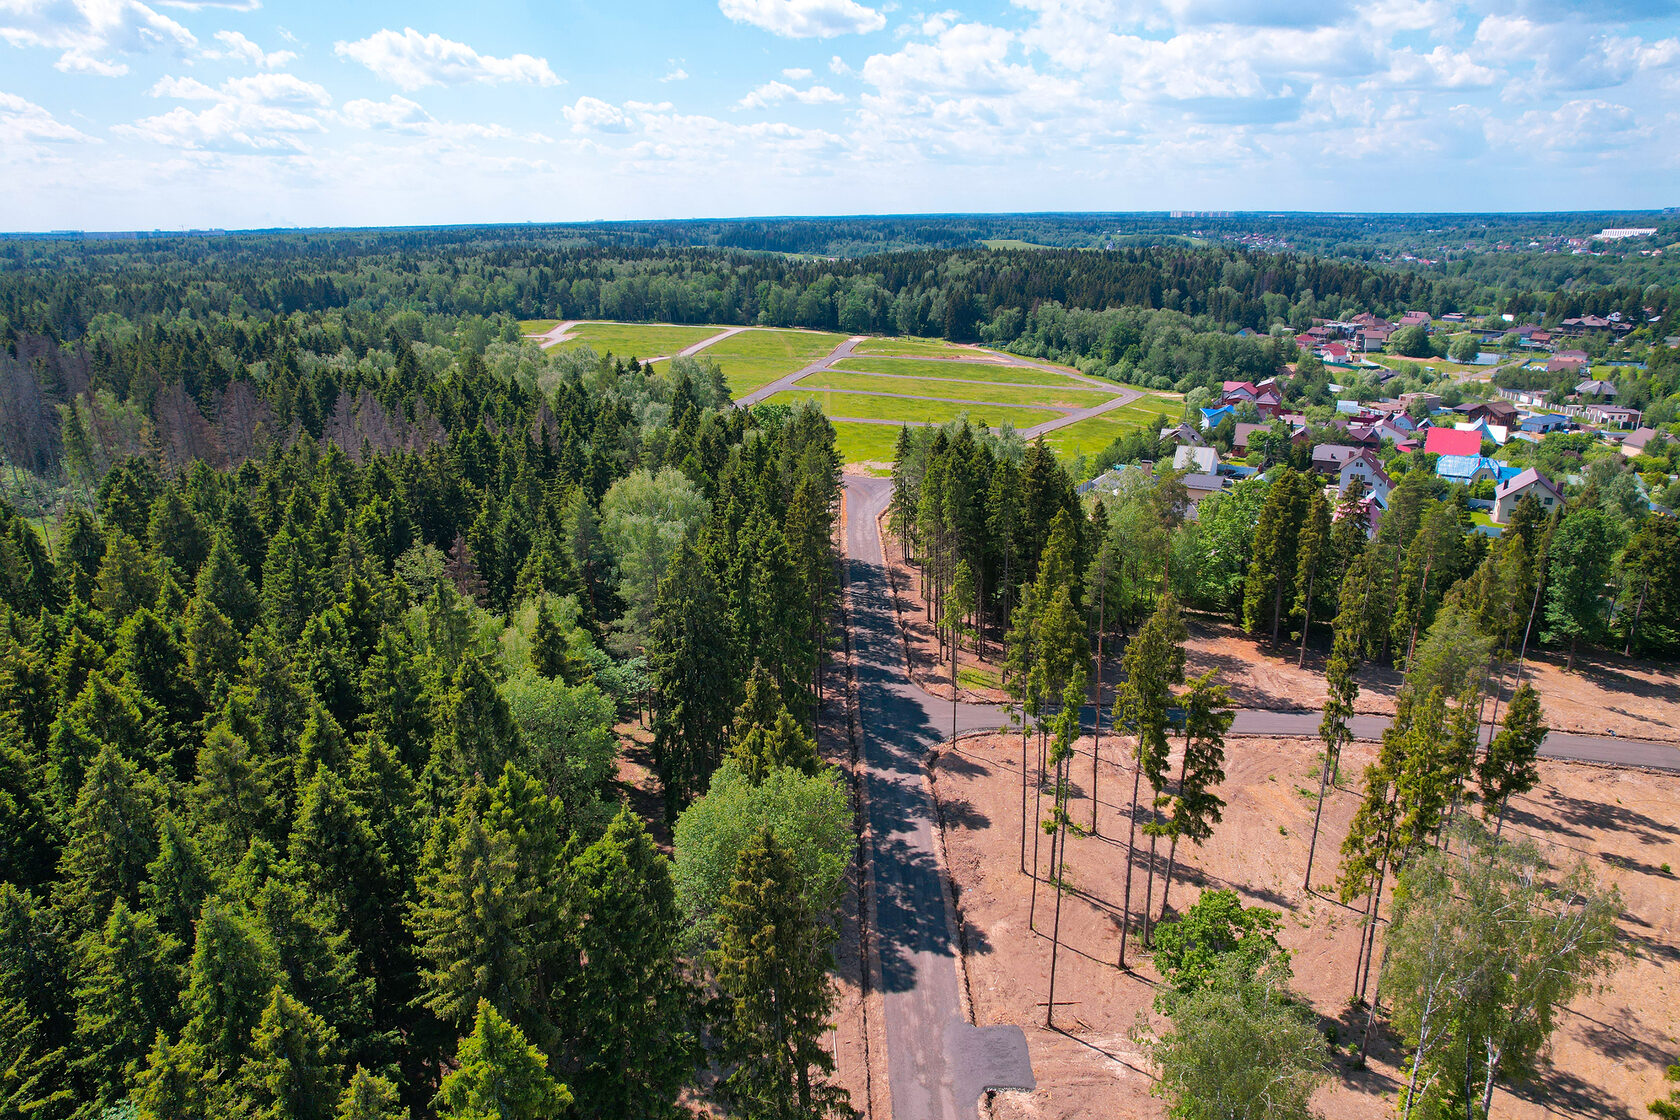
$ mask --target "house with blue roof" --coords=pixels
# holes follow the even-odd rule
[[[1202,423],[1203,428],[1209,430],[1213,429],[1227,417],[1234,417],[1234,407],[1229,405],[1223,405],[1213,408],[1204,408],[1200,409],[1203,418]]]
[[[1501,464],[1490,458],[1479,455],[1441,455],[1436,464],[1436,475],[1446,481],[1469,486],[1484,479],[1497,482],[1501,476]]]
[[[1570,424],[1569,417],[1559,413],[1537,413],[1523,417],[1519,425],[1522,430],[1542,434],[1557,431],[1568,431]]]

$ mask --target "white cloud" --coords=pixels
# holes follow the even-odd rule
[[[135,54],[164,49],[181,55],[197,45],[197,39],[184,27],[137,0],[0,0],[0,38],[13,46],[53,49],[62,52],[55,67],[61,71],[114,77],[127,73],[127,65],[111,58],[112,54]]]
[[[147,91],[154,97],[210,103],[199,111],[183,107],[113,128],[119,135],[192,151],[244,152],[290,154],[306,152],[301,136],[324,131],[331,97],[323,87],[289,74],[261,74],[229,79],[215,89],[196,79],[165,76]]]
[[[513,140],[532,143],[547,143],[549,138],[539,133],[517,133],[503,125],[438,121],[416,102],[393,93],[385,102],[360,99],[347,102],[339,112],[339,118],[348,126],[360,129],[417,136],[454,145],[481,140]]]
[[[813,73],[810,69],[804,68],[786,68],[781,71],[783,77],[787,78],[794,81],[806,80],[812,77]]]
[[[17,95],[0,92],[0,144],[27,144],[35,142],[76,143],[93,142],[93,139],[72,126],[59,122],[43,107]]]
[[[634,128],[634,122],[625,111],[603,100],[589,96],[580,96],[574,105],[566,107],[561,111],[575,133],[601,132],[606,133],[628,133]]]
[[[159,0],[160,6],[195,12],[206,10],[220,10],[234,12],[249,12],[257,10],[261,7],[260,0]]]
[[[1647,140],[1651,135],[1651,128],[1641,125],[1633,111],[1625,106],[1596,99],[1571,100],[1552,111],[1535,110],[1524,114],[1517,123],[1515,137],[1555,152],[1587,155],[1624,149]]]
[[[278,69],[297,59],[297,53],[286,50],[265,53],[257,44],[240,32],[224,30],[216,33],[215,39],[223,45],[224,50],[206,50],[205,57],[214,60],[226,60],[240,62],[263,69]]]
[[[818,85],[802,90],[779,81],[773,81],[756,87],[740,100],[736,107],[740,109],[764,108],[789,100],[808,105],[841,103],[845,100],[844,96],[825,86]]]
[[[469,82],[492,83],[515,82],[549,87],[562,84],[545,59],[518,53],[505,59],[480,54],[470,46],[434,34],[422,35],[411,27],[400,32],[384,29],[356,42],[336,42],[334,52],[362,64],[379,77],[409,92],[432,84],[445,85]]]
[[[886,17],[882,12],[851,0],[718,0],[719,11],[733,21],[750,24],[779,36],[794,38],[828,38],[851,33],[867,33],[880,30],[886,25]]]
[[[665,83],[687,80],[690,76],[681,64],[684,60],[672,58],[667,60],[670,68],[664,76],[658,80]]]

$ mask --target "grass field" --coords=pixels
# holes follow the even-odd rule
[[[1018,239],[997,239],[982,239],[981,243],[990,249],[1049,249],[1054,247]]]
[[[545,334],[563,320],[552,319],[522,320],[519,325],[522,334]]]
[[[815,400],[829,417],[932,422],[942,422],[957,419],[966,414],[973,423],[984,421],[994,428],[1008,421],[1020,430],[1055,418],[1059,413],[1050,410],[1017,408],[995,405],[972,405],[865,395],[853,393],[794,389],[772,395],[766,402],[791,405],[805,399]]]
[[[876,337],[859,343],[853,352],[860,355],[881,355],[907,357],[975,357],[977,352],[972,348],[959,346],[943,340],[935,339]]]
[[[1112,440],[1128,432],[1154,423],[1164,412],[1169,426],[1178,414],[1180,402],[1147,397],[1123,408],[1072,424],[1047,434],[1044,438],[1053,451],[1064,458],[1095,454],[1107,447]]]
[[[688,346],[717,334],[723,328],[711,326],[688,326],[665,324],[638,324],[599,322],[579,323],[562,347],[587,345],[603,355],[609,353],[617,357],[645,358],[672,354]]]
[[[798,370],[805,363],[785,358],[747,358],[713,355],[709,347],[698,356],[717,359],[723,371],[732,396],[739,397],[755,390],[788,373]]]
[[[797,383],[800,388],[900,393],[908,395],[957,399],[1009,405],[1045,405],[1084,408],[1100,404],[1114,395],[1100,390],[1075,388],[1071,381],[1062,386],[995,385],[980,381],[970,381],[900,378],[830,369],[806,376]]]
[[[703,353],[725,363],[727,358],[773,359],[784,360],[788,373],[830,352],[844,340],[846,336],[829,333],[786,330],[751,329],[731,336],[707,348]]]
[[[845,358],[836,362],[833,368],[913,378],[944,378],[967,379],[991,383],[1050,386],[1079,385],[1083,384],[1053,372],[1024,367],[1007,366],[1000,363],[943,361],[880,357],[867,358]]]
[[[898,426],[835,421],[837,448],[846,463],[868,462],[891,463],[899,431]]]

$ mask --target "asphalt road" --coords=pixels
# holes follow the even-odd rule
[[[1032,1088],[1034,1084],[1024,1034],[1019,1027],[972,1028],[962,1016],[955,934],[949,922],[936,845],[934,811],[923,777],[922,761],[928,750],[951,736],[952,705],[921,690],[906,676],[876,520],[890,496],[890,480],[847,476],[847,554],[860,729],[872,847],[875,946],[879,963],[892,1116],[897,1120],[976,1120],[980,1093],[987,1088]],[[954,716],[958,731],[998,725],[997,709],[960,703]]]

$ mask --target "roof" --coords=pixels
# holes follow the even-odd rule
[[[1543,486],[1558,497],[1562,496],[1560,488],[1535,469],[1528,468],[1510,478],[1500,482],[1496,489],[1496,500],[1522,491],[1536,484]]]
[[[1216,475],[1199,473],[1192,473],[1182,476],[1181,480],[1187,490],[1208,492],[1223,490],[1226,484],[1226,480]]]
[[[1435,427],[1428,430],[1423,447],[1426,452],[1447,456],[1475,456],[1479,454],[1481,446],[1481,434],[1473,431],[1460,431],[1451,428]]]
[[[1485,470],[1497,477],[1500,472],[1500,464],[1489,458],[1479,455],[1455,455],[1442,455],[1437,463],[1436,471],[1437,477],[1468,479],[1481,471]]]
[[[1652,438],[1658,434],[1654,428],[1647,426],[1643,426],[1629,433],[1622,441],[1624,447],[1643,448]]]
[[[1341,444],[1326,443],[1314,446],[1312,450],[1312,459],[1315,464],[1334,464],[1339,465],[1358,456],[1362,449],[1357,447]]]
[[[1343,470],[1353,463],[1361,461],[1366,462],[1374,478],[1380,480],[1386,484],[1392,485],[1392,481],[1384,468],[1380,459],[1372,450],[1366,448],[1343,464]]]
[[[1195,468],[1199,474],[1216,471],[1218,458],[1214,448],[1181,444],[1175,450],[1173,460],[1173,469],[1180,470]]]

